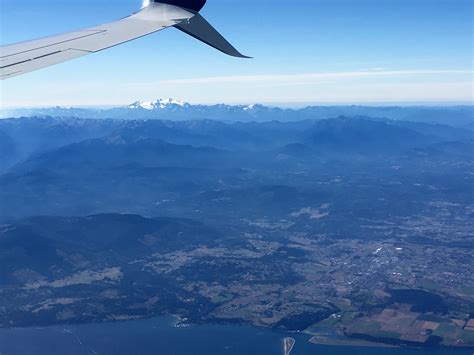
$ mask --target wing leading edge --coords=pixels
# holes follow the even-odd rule
[[[0,47],[0,79],[6,79],[80,57],[88,54],[97,52],[173,26],[223,52],[236,57],[244,57],[198,14],[197,10],[204,6],[205,0],[163,0],[159,2],[154,2],[133,15],[111,23],[91,28],[45,38]],[[182,2],[186,7],[179,6]]]

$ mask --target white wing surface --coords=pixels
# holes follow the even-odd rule
[[[147,7],[128,17],[118,21],[95,27],[50,37],[0,47],[0,78],[4,79],[36,70],[109,48],[134,39],[144,36],[189,20],[196,15],[192,11],[168,4],[152,3]]]
[[[205,4],[207,0],[150,0],[150,4],[138,12],[118,21],[91,28],[40,39],[0,47],[0,79],[6,79],[106,49],[143,36],[156,32],[169,27],[174,27],[222,52],[235,57],[248,58],[239,52],[216,30],[198,13]]]

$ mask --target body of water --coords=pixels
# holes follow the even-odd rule
[[[305,334],[290,334],[246,326],[230,325],[194,325],[186,327],[175,327],[173,319],[168,317],[124,322],[48,327],[44,328],[0,329],[0,355],[102,355],[169,355],[203,354],[208,355],[244,355],[283,354],[283,339],[287,336],[295,337],[296,343],[292,355],[314,354],[337,355],[473,355],[473,350],[418,350],[383,348],[367,348],[320,346],[308,343],[309,336]]]

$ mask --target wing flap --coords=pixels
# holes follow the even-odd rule
[[[69,50],[60,51],[52,53],[36,58],[4,67],[1,68],[0,74],[0,78],[4,79],[36,70],[53,65],[69,60],[75,59],[90,53],[91,52],[71,49],[67,49]]]
[[[24,42],[23,46],[19,45],[19,44],[7,47],[8,51],[2,51],[2,57],[0,57],[0,68],[10,67],[10,66],[32,60],[39,59],[45,56],[51,55],[61,51],[69,49],[70,43],[102,32],[104,31],[80,31],[58,36],[57,36],[46,41],[45,39],[29,42]]]
[[[21,54],[29,51],[38,50],[48,47],[52,45],[59,45],[65,42],[96,34],[99,30],[80,30],[82,31],[77,31],[39,39],[31,41],[21,42],[16,44],[4,46],[1,47],[0,60],[12,56]]]

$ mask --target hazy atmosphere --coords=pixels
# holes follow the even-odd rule
[[[331,1],[315,0],[288,1],[278,0],[220,0],[210,2],[201,13],[245,54],[255,58],[250,60],[227,58],[173,29],[161,32],[112,49],[22,77],[14,78],[2,83],[2,103],[4,107],[32,106],[123,105],[138,100],[172,97],[193,103],[258,103],[291,104],[342,103],[394,103],[469,102],[472,98],[473,73],[472,62],[472,1],[468,0],[335,0]],[[92,26],[120,18],[141,7],[139,0],[122,0],[70,1],[62,0],[32,1],[1,0],[2,26],[1,43],[5,44]]]

